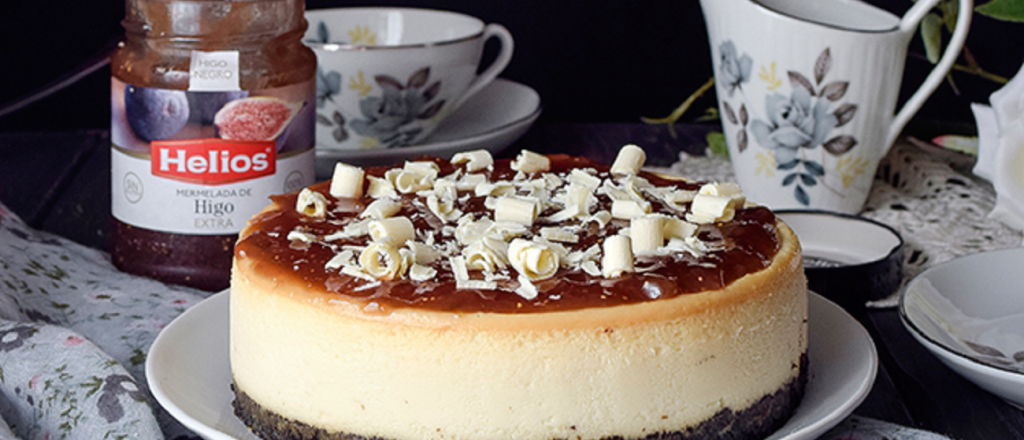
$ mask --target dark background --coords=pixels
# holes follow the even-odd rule
[[[706,32],[697,0],[558,0],[492,1],[467,0],[447,1],[361,1],[307,0],[308,9],[336,6],[382,5],[416,6],[460,11],[505,25],[516,39],[515,56],[502,76],[531,86],[540,93],[544,107],[541,122],[636,122],[641,116],[664,117],[712,75]],[[58,0],[6,1],[0,7],[0,107],[103,58],[121,36],[124,2],[113,0],[74,1]],[[59,93],[0,119],[0,132],[104,128],[109,125],[109,68],[105,65]],[[983,102],[1001,85],[968,73],[952,72],[952,83],[943,84],[918,114],[910,127],[944,122],[946,127],[974,128],[969,103]],[[1024,58],[1024,24],[1005,23],[976,14],[967,45],[982,67],[996,74],[1012,78]],[[932,66],[924,59],[919,36],[915,37],[907,63],[903,98],[915,89]],[[911,0],[869,0],[873,4],[900,15],[912,5]],[[715,105],[713,92],[707,93],[682,120],[699,117],[704,109]]]

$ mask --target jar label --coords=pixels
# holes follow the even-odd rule
[[[239,51],[214,51],[208,52],[192,50],[191,54],[189,74],[189,91],[235,91],[240,90],[239,79]]]
[[[253,215],[269,204],[271,195],[296,191],[314,182],[314,114],[312,110],[315,85],[313,81],[280,88],[255,91],[236,91],[202,92],[140,87],[112,78],[112,158],[112,215],[123,223],[160,232],[199,235],[236,234]]]

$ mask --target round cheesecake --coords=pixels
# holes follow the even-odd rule
[[[281,439],[539,439],[760,438],[781,427],[801,400],[807,373],[807,297],[799,244],[792,231],[766,208],[748,203],[730,187],[671,178],[639,171],[639,164],[604,166],[572,156],[525,156],[501,162],[475,151],[476,156],[418,161],[394,168],[344,169],[333,179],[297,193],[279,196],[245,227],[236,246],[230,298],[230,353],[236,413],[259,437]]]

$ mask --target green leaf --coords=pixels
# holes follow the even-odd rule
[[[1024,0],[992,0],[975,8],[975,12],[999,20],[1017,22],[1024,22]]]
[[[959,13],[959,0],[942,0],[937,6],[942,13],[943,22],[948,31],[951,33],[955,31],[956,23]]]
[[[920,32],[924,45],[927,59],[933,64],[937,63],[942,51],[942,43],[941,32],[942,20],[936,13],[929,13],[922,19],[920,27]]]
[[[729,153],[724,134],[721,132],[714,131],[716,132],[709,132],[706,137],[707,144],[710,151],[715,154],[729,158]]]

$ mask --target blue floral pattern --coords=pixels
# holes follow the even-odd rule
[[[818,57],[813,69],[813,81],[799,71],[789,70],[787,74],[792,90],[790,94],[772,93],[765,97],[765,118],[750,118],[744,96],[739,97],[739,111],[734,110],[735,104],[730,102],[737,90],[743,92],[742,85],[750,81],[753,59],[747,54],[740,55],[732,41],[725,41],[719,47],[719,77],[729,97],[721,99],[726,122],[739,126],[736,141],[737,148],[742,155],[749,143],[748,128],[756,143],[773,153],[775,169],[783,172],[782,186],[792,186],[794,199],[804,206],[810,205],[811,197],[807,189],[823,183],[827,173],[822,161],[809,158],[812,151],[821,151],[836,156],[846,153],[857,145],[857,139],[848,135],[832,136],[833,130],[850,122],[856,114],[857,105],[842,102],[834,110],[832,105],[842,100],[849,86],[849,81],[824,81],[831,67],[830,49],[826,48]]]
[[[416,71],[404,83],[387,75],[378,75],[374,77],[382,92],[381,96],[370,96],[360,101],[360,109],[363,119],[354,119],[351,123],[351,129],[360,135],[377,139],[386,148],[410,145],[423,129],[416,126],[409,127],[415,121],[430,118],[437,114],[445,104],[445,99],[434,101],[441,89],[441,81],[430,82],[430,67],[425,67]]]

